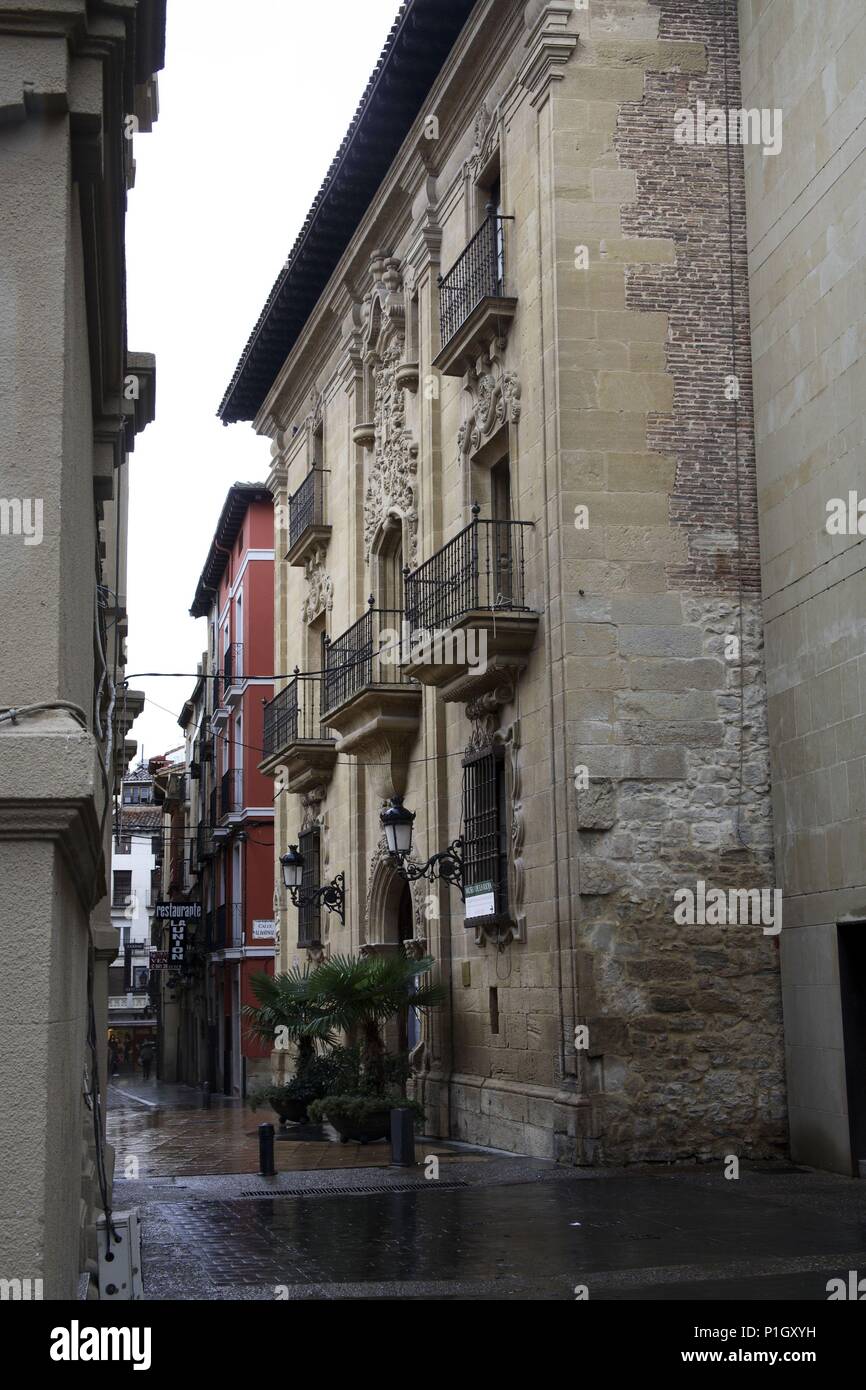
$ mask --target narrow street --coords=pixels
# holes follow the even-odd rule
[[[552,1163],[418,1140],[416,1170],[391,1169],[387,1144],[341,1145],[313,1126],[284,1131],[276,1143],[276,1178],[258,1177],[256,1126],[272,1117],[216,1096],[206,1111],[197,1092],[187,1087],[130,1081],[111,1088],[108,1136],[116,1148],[115,1208],[138,1205],[142,1212],[144,1292],[147,1300],[404,1299],[573,1301],[581,1284],[590,1300],[826,1301],[828,1280],[866,1265],[866,1191],[861,1184],[787,1165],[744,1167],[739,1180],[727,1182],[716,1169],[563,1170]],[[439,1157],[439,1179],[425,1179],[425,1159]],[[132,1157],[138,1161],[138,1180],[122,1179]]]

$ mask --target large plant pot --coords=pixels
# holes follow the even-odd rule
[[[390,1105],[367,1116],[364,1120],[360,1121],[336,1108],[328,1109],[327,1120],[338,1132],[341,1142],[345,1143],[352,1141],[364,1144],[386,1138],[390,1135]]]
[[[296,1123],[303,1123],[308,1119],[307,1111],[308,1101],[301,1099],[285,1098],[278,1101],[271,1102],[272,1109],[276,1112],[280,1119],[281,1124]]]

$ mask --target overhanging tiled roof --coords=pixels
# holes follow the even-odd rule
[[[237,538],[249,507],[254,502],[262,501],[272,504],[274,498],[263,483],[236,483],[230,488],[221,513],[205,565],[199,580],[193,604],[190,610],[191,617],[198,618],[207,615],[227,564],[228,554]]]
[[[402,6],[354,118],[246,346],[217,414],[225,424],[254,419],[417,117],[477,0],[409,0]]]

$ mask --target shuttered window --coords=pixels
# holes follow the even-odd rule
[[[123,907],[128,904],[132,891],[132,870],[115,870],[113,874],[112,907]]]

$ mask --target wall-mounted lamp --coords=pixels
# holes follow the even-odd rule
[[[456,839],[447,850],[434,854],[424,865],[411,863],[409,859],[412,848],[415,814],[404,807],[402,797],[394,796],[380,818],[390,856],[398,871],[410,882],[424,878],[432,882],[438,877],[458,889],[464,902],[464,841],[460,838]]]
[[[323,905],[338,916],[345,925],[345,899],[344,876],[341,872],[328,884],[307,892],[302,891],[305,858],[299,851],[297,845],[291,845],[288,852],[282,856],[280,860],[284,885],[290,894],[293,905],[297,908],[302,908]]]

